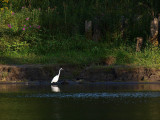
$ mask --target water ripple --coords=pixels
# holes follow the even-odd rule
[[[120,97],[125,98],[125,97],[138,98],[147,98],[160,97],[160,92],[129,92],[113,93],[109,93],[106,92],[102,93],[55,93],[57,94],[50,93],[44,94],[46,93],[38,94],[34,94],[22,96],[18,96],[21,97],[27,97],[42,98],[122,98]]]

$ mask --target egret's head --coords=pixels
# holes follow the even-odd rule
[[[60,68],[60,70],[63,70],[63,68]]]

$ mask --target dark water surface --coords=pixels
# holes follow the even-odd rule
[[[65,85],[54,86],[46,85],[32,85],[10,84],[0,84],[0,120],[160,120],[160,84],[135,84],[131,83],[125,84],[121,83],[121,84],[114,83],[112,84],[99,84]]]

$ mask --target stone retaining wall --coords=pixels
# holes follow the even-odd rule
[[[0,65],[0,81],[8,81],[6,82],[13,81],[51,81],[52,78],[57,74],[60,67],[63,67],[64,71],[62,71],[61,75],[60,80],[78,80],[83,79],[84,81],[88,81],[92,82],[97,81],[125,81],[152,82],[156,82],[160,81],[160,69],[152,68],[139,67],[119,66],[114,66],[110,67],[106,66],[92,67],[83,67],[72,65]]]

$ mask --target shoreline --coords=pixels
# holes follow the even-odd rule
[[[63,84],[63,81],[61,81],[55,84],[51,84],[50,82],[46,82],[34,81],[35,82],[31,81],[26,82],[20,81],[22,82],[12,81],[2,81],[4,82],[0,82],[1,85],[6,84],[10,85],[14,84],[27,85],[54,85],[52,86],[56,85],[55,86],[59,85],[57,86],[62,85],[130,85],[145,84],[159,84],[160,86],[160,82],[129,82],[131,81],[123,82],[86,82],[80,83],[72,81],[66,81],[68,82],[67,84]]]

